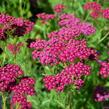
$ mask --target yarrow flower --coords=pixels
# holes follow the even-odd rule
[[[95,33],[96,31],[95,27],[94,26],[90,24],[85,22],[86,23],[81,23],[80,29],[83,34],[86,35],[90,35]]]
[[[90,14],[91,17],[96,19],[99,18],[101,13],[98,11],[92,11]]]
[[[100,68],[99,75],[100,75],[104,78],[108,78],[109,76],[109,63],[107,62],[100,62]]]
[[[91,24],[86,22],[81,22],[79,18],[77,18],[73,15],[69,14],[62,14],[60,17],[59,26],[63,27],[61,28],[60,29],[56,31],[52,31],[52,32],[48,34],[48,38],[57,37],[61,39],[62,40],[68,40],[73,39],[78,37],[82,34],[86,35],[87,36],[94,34],[96,31],[95,27]]]
[[[100,102],[107,101],[105,100],[109,99],[109,90],[107,90],[107,88],[101,86],[97,86],[94,90],[93,95],[95,101]]]
[[[49,39],[50,38],[58,36],[58,31],[53,31],[47,35]]]
[[[60,17],[60,21],[58,23],[59,26],[64,27],[62,26],[68,27],[72,27],[76,25],[77,26],[80,21],[80,19],[71,14],[62,14]]]
[[[12,93],[16,93],[30,95],[34,95],[35,93],[33,85],[35,84],[35,80],[32,78],[25,78],[25,77],[21,79],[19,84],[18,84],[13,87],[12,88]]]
[[[16,55],[20,50],[20,49],[23,45],[24,44],[20,42],[16,44],[8,44],[8,46],[7,47],[10,52],[14,55]]]
[[[47,21],[55,18],[55,15],[53,14],[42,13],[38,13],[40,14],[35,15],[43,21],[46,22]]]
[[[77,27],[79,26],[75,26],[70,28],[66,27],[63,27],[58,30],[59,31],[54,31],[48,34],[48,36],[49,38],[56,37],[62,40],[69,40],[80,36],[80,32],[81,33],[79,28]]]
[[[21,94],[14,94],[12,97],[12,101],[10,102],[12,102],[11,106],[14,107],[15,107],[15,104],[18,104],[20,108],[21,109],[32,109],[32,106],[30,102],[28,102],[26,96],[22,96]]]
[[[29,33],[31,30],[32,32],[32,30],[34,23],[33,23],[28,20],[26,20],[22,18],[16,18],[12,16],[10,16],[6,14],[0,14],[0,33],[1,31],[0,35],[0,39],[6,39],[9,33],[10,33],[15,36],[15,35],[18,36],[22,36]]]
[[[18,77],[22,75],[23,75],[23,71],[21,69],[18,65],[10,64],[5,65],[7,66],[1,67],[0,68],[0,91],[4,92],[5,91],[10,90],[10,84],[15,82]]]
[[[83,6],[84,10],[90,10],[90,15],[94,18],[99,18],[100,16],[106,19],[109,19],[109,8],[102,9],[102,6],[99,4],[95,2],[88,2]]]
[[[58,37],[61,39],[65,40],[69,40],[73,38],[75,38],[81,35],[79,34],[81,33],[78,27],[79,26],[74,26],[70,28],[68,28],[64,27],[59,30],[58,33]]]
[[[90,73],[90,67],[87,65],[82,64],[84,63],[78,62],[77,64],[71,65],[62,70],[61,72],[56,75],[52,76],[53,75],[45,76],[43,80],[46,88],[49,90],[55,89],[57,91],[63,91],[65,87],[66,86],[72,84],[74,84],[78,90],[81,86],[82,86],[84,82],[81,78],[81,77],[86,76],[88,76]]]
[[[69,42],[65,48],[60,54],[59,56],[61,61],[64,62],[68,62],[66,61],[71,62],[72,62],[76,59],[78,58],[81,59],[87,59],[91,56],[89,55],[94,55],[95,57],[96,58],[97,58],[97,54],[96,50],[92,49],[93,48],[88,48],[86,44],[86,41],[84,40],[73,40]]]
[[[35,94],[34,86],[35,82],[36,81],[32,78],[22,78],[19,84],[18,84],[13,87],[12,87],[11,91],[12,90],[11,94],[12,92],[12,97],[11,104],[14,108],[14,106],[17,102],[21,107],[21,109],[31,109],[31,103],[27,101],[27,95],[30,95],[31,96]]]
[[[55,64],[59,63],[58,62],[58,56],[60,52],[63,48],[65,44],[60,40],[57,38],[51,38],[51,39],[47,41],[43,40],[36,40],[36,42],[32,42],[30,45],[30,48],[35,48],[35,49],[32,53],[34,59],[38,58],[42,64],[52,64],[50,65]]]
[[[100,4],[96,2],[88,2],[83,6],[84,10],[90,10],[91,11],[90,15],[94,18],[99,18],[100,17],[102,8]]]
[[[58,4],[54,6],[54,12],[59,13],[61,13],[65,7],[63,4]]]
[[[51,64],[49,65],[59,64],[61,62],[72,62],[76,59],[78,58],[83,59],[88,59],[90,55],[95,55],[93,56],[97,57],[97,53],[96,50],[92,49],[87,47],[86,42],[85,40],[71,40],[67,41],[57,38],[51,38],[51,39],[47,41],[43,40],[36,40],[36,42],[32,42],[30,45],[30,48],[34,48],[35,49],[32,53],[34,59],[39,59],[42,64]]]
[[[83,6],[85,10],[92,10],[97,11],[101,10],[101,5],[96,2],[88,2]]]
[[[107,9],[102,10],[102,15],[105,19],[109,19],[109,8],[105,8]]]
[[[7,94],[10,94],[11,98],[11,105],[13,106],[17,103],[19,103],[21,107],[21,109],[31,109],[31,105],[30,102],[27,102],[27,95],[30,95],[31,96],[35,94],[34,86],[35,82],[36,81],[32,78],[26,77],[21,78],[21,75],[22,77],[24,73],[21,68],[17,65],[11,64],[7,64],[6,66],[2,67],[0,67],[0,90],[2,93],[6,92],[10,92]]]
[[[72,32],[74,28],[76,33],[77,30],[77,34],[79,30],[79,34],[78,34],[79,36],[81,32],[82,34],[86,35],[90,35],[95,33],[96,31],[95,27],[91,24],[86,22],[81,22],[79,18],[74,17],[74,16],[69,14],[67,15],[68,14],[63,14],[60,18],[59,25],[61,26],[65,26],[69,28],[70,29],[72,29]]]

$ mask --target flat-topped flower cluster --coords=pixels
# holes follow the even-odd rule
[[[83,77],[90,75],[91,69],[91,67],[82,63],[82,60],[88,60],[93,55],[94,59],[96,60],[98,56],[97,51],[94,49],[87,46],[87,41],[84,39],[77,39],[82,36],[80,35],[88,36],[93,35],[96,31],[95,27],[91,24],[87,22],[82,21],[78,18],[71,14],[59,13],[61,14],[59,17],[58,26],[60,27],[59,30],[53,31],[48,34],[48,40],[44,39],[38,39],[30,43],[30,48],[33,48],[34,50],[32,53],[33,59],[37,59],[42,63],[40,64],[49,65],[57,65],[61,63],[70,63],[70,65],[69,65],[60,72],[55,75],[49,75],[44,77],[43,80],[44,83],[46,88],[50,91],[50,90],[54,89],[57,91],[63,91],[67,85],[74,84],[77,89],[81,88],[82,85],[83,87],[84,81]],[[47,16],[51,16],[52,15],[44,14],[43,13],[38,15],[43,21],[44,19],[44,17],[39,15],[43,15],[46,16],[45,19],[45,21],[50,20]],[[78,60],[76,63],[75,60]],[[55,17],[57,16],[55,15],[54,15]]]
[[[106,62],[99,62],[99,58],[97,50],[93,49],[95,48],[88,47],[87,42],[88,41],[84,38],[81,38],[81,36],[87,37],[92,35],[93,36],[96,31],[96,28],[91,24],[87,22],[83,21],[79,18],[75,17],[75,15],[71,14],[62,13],[62,9],[61,11],[60,9],[59,16],[54,15],[54,16],[54,20],[56,16],[59,19],[57,23],[60,28],[57,30],[53,31],[48,34],[47,35],[48,39],[38,39],[31,42],[29,47],[34,49],[32,53],[33,59],[38,59],[42,65],[50,65],[52,66],[60,64],[66,64],[66,68],[65,66],[64,69],[55,75],[48,75],[43,78],[43,83],[44,81],[45,86],[49,91],[54,89],[57,91],[64,91],[65,87],[69,85],[73,85],[78,89],[80,89],[84,84],[85,83],[84,78],[85,78],[91,74],[91,68],[90,66],[85,64],[84,62],[87,60],[95,60],[100,66],[100,70],[99,68],[98,74],[105,78],[109,76],[108,73],[109,73],[107,69],[109,69],[108,67],[108,63]],[[99,4],[95,3],[88,3],[90,4],[84,6],[84,9],[88,10],[91,9],[98,11],[97,10],[101,9],[101,7]],[[47,14],[43,13],[45,14],[39,14],[46,16],[45,19],[46,22],[51,19],[53,19],[53,17],[51,18],[46,19],[47,16],[52,16],[48,14]],[[43,18],[41,15],[40,18],[42,17],[42,20],[44,20],[44,16]]]
[[[16,18],[12,16],[10,16],[6,14],[0,14],[0,39],[4,40],[9,36],[7,35],[11,35],[15,37],[16,36],[22,36],[29,33],[31,31],[32,31],[34,24],[34,23],[28,20],[26,20],[22,18]]]
[[[12,99],[10,101],[11,104],[9,104],[13,107],[18,103],[21,107],[21,109],[31,109],[31,103],[27,101],[27,95],[30,95],[31,96],[35,94],[35,93],[34,87],[35,81],[34,79],[29,77],[24,77],[24,75],[23,77],[24,73],[21,68],[17,65],[13,64],[7,64],[6,66],[2,67],[0,67],[0,91],[4,93],[5,92],[9,92]]]
[[[98,18],[102,17],[106,19],[109,19],[109,8],[102,9],[104,8],[101,6],[102,5],[96,2],[88,2],[83,6],[84,10],[86,10],[90,11],[90,15],[94,18]]]

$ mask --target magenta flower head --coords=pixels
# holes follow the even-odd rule
[[[81,32],[79,28],[77,27],[79,26],[74,25],[76,26],[74,26],[70,28],[62,27],[58,32],[57,38],[58,37],[62,40],[68,40],[73,39],[80,36]]]
[[[100,17],[101,13],[97,11],[92,11],[90,14],[91,17],[96,19]]]
[[[61,13],[65,7],[63,4],[58,4],[54,6],[54,12],[59,13]]]
[[[99,75],[101,75],[101,77],[106,78],[108,78],[109,76],[109,63],[107,62],[100,62],[100,68]]]
[[[78,62],[77,64],[71,65],[62,70],[61,72],[54,76],[50,75],[49,76],[45,76],[43,80],[46,88],[49,90],[55,89],[57,91],[63,91],[65,87],[66,86],[72,84],[74,84],[77,89],[78,89],[83,86],[84,82],[85,81],[81,79],[81,77],[86,76],[88,76],[90,73],[90,67],[87,65],[82,64],[84,63]]]
[[[95,33],[96,32],[96,28],[92,25],[88,23],[85,22],[84,24],[84,22],[80,24],[80,28],[81,32],[85,35],[91,35]]]
[[[0,14],[0,33],[1,31],[0,35],[0,39],[6,39],[9,33],[11,33],[11,35],[16,36],[22,36],[29,33],[31,30],[32,32],[32,30],[34,23],[31,22],[22,18],[16,18],[12,16],[10,16],[6,14]]]
[[[15,108],[15,105],[18,104],[19,104],[20,109],[32,109],[32,106],[30,102],[28,102],[26,96],[24,96],[18,93],[14,94],[13,94],[11,102],[11,107]]]
[[[102,15],[105,19],[109,19],[109,8],[105,8],[107,9],[102,10]]]
[[[95,19],[100,17],[101,13],[101,9],[102,11],[101,6],[101,5],[96,2],[88,2],[83,6],[84,10],[90,10],[90,13],[91,17],[95,18]]]
[[[58,35],[58,31],[53,31],[47,35],[49,39],[50,38],[57,37]]]
[[[86,10],[90,10],[99,11],[101,10],[101,5],[96,2],[88,2],[82,7]]]
[[[81,59],[93,59],[91,58],[95,59],[97,58],[97,54],[96,50],[92,49],[93,48],[88,48],[85,40],[76,40],[70,39],[70,38],[66,36],[67,37],[63,36],[57,36],[59,37],[49,39],[48,41],[44,40],[36,40],[36,42],[32,42],[30,45],[30,48],[34,48],[34,49],[33,53],[32,51],[33,59],[37,59],[43,64],[48,65],[48,64],[52,65],[59,64],[61,62],[72,62],[76,59],[78,58]],[[69,35],[70,37],[72,36],[70,35]]]
[[[93,55],[95,59],[97,57],[96,50],[89,48],[88,48],[85,40],[70,40],[68,44],[66,46],[64,50],[60,53],[59,57],[62,62],[72,62],[76,59],[78,58],[81,59],[87,59],[92,55]]]
[[[27,95],[31,95],[31,96],[35,94],[35,91],[33,85],[34,87],[35,81],[33,78],[24,78],[20,80],[19,84],[18,84],[13,87],[12,88],[12,92],[15,93],[23,94]]]
[[[70,27],[77,26],[80,21],[80,19],[71,14],[62,14],[60,17],[60,21],[58,22],[59,26],[64,27],[62,26]]]
[[[18,65],[11,64],[7,64],[6,66],[0,68],[0,91],[4,92],[5,91],[10,91],[11,86],[10,88],[12,82],[13,83],[14,83],[18,77],[22,76],[23,75],[23,71],[21,69]]]
[[[15,28],[15,30],[13,34],[13,35],[22,36],[31,32],[33,28],[34,24],[34,23],[28,20],[22,19],[18,18],[20,19],[15,19],[15,21],[13,23],[12,28]],[[17,21],[16,22],[16,20],[17,20]]]
[[[0,91],[3,92],[10,92],[7,94],[10,94],[11,98],[11,104],[14,109],[15,104],[18,103],[19,103],[19,104],[21,107],[21,109],[31,109],[31,105],[30,102],[27,101],[27,95],[30,95],[31,96],[35,94],[34,86],[35,82],[35,80],[33,78],[25,77],[22,78],[21,75],[22,77],[24,73],[18,65],[10,64],[5,65],[7,66],[1,67],[0,68]]]
[[[10,52],[14,55],[17,55],[15,54],[19,53],[20,49],[24,44],[20,42],[16,44],[8,44],[8,46],[7,47]]]
[[[35,58],[39,59],[42,64],[46,64],[47,65],[48,64],[53,65],[54,64],[58,64],[59,60],[58,58],[59,54],[64,47],[65,45],[60,39],[56,38],[51,38],[51,39],[47,41],[45,40],[36,40],[36,42],[32,42],[30,45],[30,48],[35,48],[35,49],[32,53],[34,59],[37,59]]]
[[[35,16],[39,18],[44,22],[46,22],[47,21],[55,18],[55,15],[53,14],[41,13],[40,13]]]
[[[31,109],[31,103],[27,101],[27,96],[30,95],[30,96],[35,95],[34,84],[35,86],[35,80],[32,78],[22,78],[19,83],[20,84],[18,84],[13,87],[12,87],[11,91],[12,90],[11,94],[12,93],[11,105],[14,107],[14,106],[17,102],[21,107],[21,109]]]
[[[107,88],[102,86],[98,86],[94,89],[93,96],[95,101],[100,102],[107,101],[105,100],[109,99],[109,90],[107,90]]]

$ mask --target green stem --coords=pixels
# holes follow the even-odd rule
[[[19,4],[20,4],[19,8],[20,12],[20,14],[23,18],[23,14],[22,10],[23,12],[22,5],[22,0],[19,0]]]
[[[16,109],[20,109],[21,108],[18,102],[16,105]]]
[[[6,106],[6,96],[5,98],[4,94],[2,94],[3,105],[3,109],[7,109]]]
[[[102,42],[109,34],[109,32],[107,32],[105,36],[98,42],[98,44]]]
[[[89,11],[85,19],[84,18],[84,22],[87,21],[88,17],[90,16],[90,12]]]
[[[69,92],[68,91],[67,101],[67,105],[66,109],[72,109],[72,105],[73,99],[72,100],[73,93]]]
[[[44,39],[48,38],[47,37],[46,35],[47,35],[46,25],[44,25],[43,36],[44,34]]]
[[[3,55],[2,67],[4,65],[6,58],[6,53],[5,55],[6,50],[6,46],[5,47],[4,52]]]

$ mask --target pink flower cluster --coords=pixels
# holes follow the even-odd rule
[[[55,15],[53,14],[42,13],[38,13],[40,14],[35,15],[43,21],[46,22],[47,21],[55,18]]]
[[[54,6],[54,12],[59,13],[61,13],[65,7],[63,4],[58,4]]]
[[[84,22],[80,24],[80,29],[82,34],[86,35],[90,35],[95,33],[96,31],[95,26],[94,28],[91,24]]]
[[[84,9],[87,10],[91,10],[91,11],[90,15],[94,18],[99,18],[99,17],[101,13],[101,5],[96,2],[88,2],[84,5]]]
[[[15,107],[13,106],[17,103],[19,105],[20,109],[32,109],[32,106],[30,102],[27,102],[27,100],[26,96],[21,96],[20,94],[16,94],[14,95],[13,95],[12,99],[11,103],[12,101],[11,107]]]
[[[49,65],[59,64],[61,62],[72,62],[76,59],[78,58],[81,59],[85,59],[89,58],[90,55],[94,55],[96,59],[97,55],[97,54],[96,50],[92,49],[93,48],[88,48],[85,40],[72,40],[74,39],[67,41],[65,41],[58,38],[52,38],[47,41],[43,40],[36,40],[36,41],[31,43],[30,46],[30,48],[35,48],[35,49],[32,53],[34,59],[39,59],[42,64],[51,64]]]
[[[100,16],[106,19],[109,19],[109,8],[103,9],[102,8],[102,7],[99,3],[95,2],[88,2],[83,6],[84,10],[90,10],[91,11],[90,15],[94,18],[99,18]]]
[[[80,22],[80,19],[75,17],[74,15],[68,14],[62,14],[60,17],[59,25],[62,27],[58,31],[54,31],[48,34],[49,40],[43,40],[39,39],[35,41],[30,44],[30,48],[34,48],[35,49],[32,53],[34,59],[39,59],[42,64],[51,64],[49,65],[59,64],[61,62],[67,62],[67,61],[71,62],[75,60],[76,58],[83,59],[89,58],[89,56],[93,54],[95,57],[97,56],[96,51],[90,48],[88,48],[85,40],[75,40],[75,38],[79,37],[82,32],[85,35],[90,35],[94,33],[95,33],[95,26],[94,28],[91,24],[84,22]]]
[[[107,62],[100,62],[100,68],[99,75],[100,75],[104,78],[108,78],[109,76],[109,63]]]
[[[20,82],[20,83],[13,87],[12,88],[12,97],[11,104],[13,107],[16,103],[20,103],[19,104],[21,107],[21,109],[31,109],[31,103],[27,101],[27,95],[30,95],[31,96],[35,94],[34,86],[35,82],[36,81],[32,78],[22,78]]]
[[[18,65],[10,64],[7,65],[3,67],[0,67],[0,91],[4,92],[5,91],[10,90],[11,83],[14,83],[19,76],[23,75],[23,72]]]
[[[31,96],[35,94],[34,86],[35,82],[36,81],[32,78],[23,77],[20,81],[21,82],[18,82],[21,76],[23,76],[24,73],[18,65],[10,64],[5,65],[7,66],[1,67],[0,68],[0,91],[4,93],[5,92],[9,92],[9,93],[12,98],[11,106],[12,104],[13,106],[17,103],[20,103],[21,107],[21,109],[31,109],[30,104],[30,102],[27,102],[27,95],[30,95]]]
[[[46,88],[49,90],[55,89],[57,91],[63,91],[65,87],[66,86],[72,84],[74,84],[78,90],[83,84],[85,82],[82,80],[83,76],[88,76],[90,74],[90,70],[91,68],[87,65],[84,64],[80,62],[76,63],[78,64],[71,65],[62,70],[61,72],[54,76],[50,75],[49,76],[45,76],[43,80]]]
[[[63,27],[58,31],[54,31],[48,34],[48,36],[49,38],[56,37],[60,38],[62,40],[69,40],[73,38],[79,37],[80,35],[80,30],[76,25],[75,27],[67,28],[68,27]]]
[[[36,40],[36,41],[31,43],[30,46],[30,48],[35,48],[35,49],[32,53],[34,59],[38,58],[42,64],[52,64],[50,65],[57,64],[59,62],[58,59],[59,54],[64,47],[66,45],[62,42],[64,41],[62,41],[57,38],[51,38],[51,39],[47,41],[45,40]]]
[[[15,55],[20,51],[20,49],[23,45],[24,44],[20,42],[16,44],[8,44],[8,46],[7,47],[10,52]]]
[[[15,36],[15,35],[18,36],[23,36],[24,34],[28,34],[32,29],[34,24],[28,20],[24,20],[23,18],[15,18],[15,17],[4,14],[0,14],[0,39],[6,39],[9,33],[10,33]]]
[[[109,19],[109,8],[104,9],[102,10],[102,14],[105,19]]]
[[[91,24],[86,22],[80,22],[80,19],[75,17],[74,15],[68,14],[62,14],[60,17],[60,21],[58,22],[59,26],[63,27],[61,28],[57,31],[54,31],[48,34],[48,36],[49,38],[54,37],[58,37],[65,40],[69,40],[73,38],[73,39],[80,36],[82,34],[87,35],[91,35],[95,33],[96,31],[95,27]]]
[[[95,101],[99,102],[106,101],[108,98],[109,100],[109,92],[106,88],[101,86],[97,86],[94,91],[94,95],[93,96]]]
[[[32,53],[33,58],[39,60],[41,64],[48,65],[54,65],[58,64],[67,63],[68,62],[69,64],[77,62],[76,63],[78,64],[70,65],[64,69],[59,73],[55,75],[51,75],[45,76],[43,80],[47,89],[50,90],[54,89],[58,91],[63,91],[65,87],[66,86],[71,84],[75,85],[78,90],[83,84],[84,82],[84,77],[89,75],[90,73],[90,68],[88,65],[84,65],[82,62],[78,62],[81,60],[82,61],[88,59],[97,59],[98,53],[97,55],[97,51],[87,46],[86,40],[82,39],[81,40],[77,39],[81,34],[86,35],[90,35],[94,34],[96,30],[94,26],[93,25],[86,22],[83,22],[78,18],[71,14],[61,14],[61,16],[59,16],[59,20],[58,24],[60,27],[60,29],[56,31],[52,31],[52,32],[48,34],[48,40],[41,39],[37,39],[37,40],[30,43],[30,48],[33,48],[34,51]]]
[[[86,10],[90,10],[97,11],[101,10],[101,5],[96,2],[87,2],[84,6],[85,11]]]
[[[59,24],[58,22],[59,26],[60,26],[73,27],[71,26],[77,25],[80,21],[80,19],[71,14],[67,14],[63,13],[65,14],[61,14]]]
[[[78,58],[81,59],[87,59],[91,56],[89,55],[94,55],[95,56],[95,60],[96,59],[98,55],[97,54],[96,50],[92,49],[93,48],[88,48],[85,40],[70,40],[70,41],[65,48],[60,54],[59,57],[62,62],[68,62],[66,61],[71,62],[72,62],[76,59]]]

